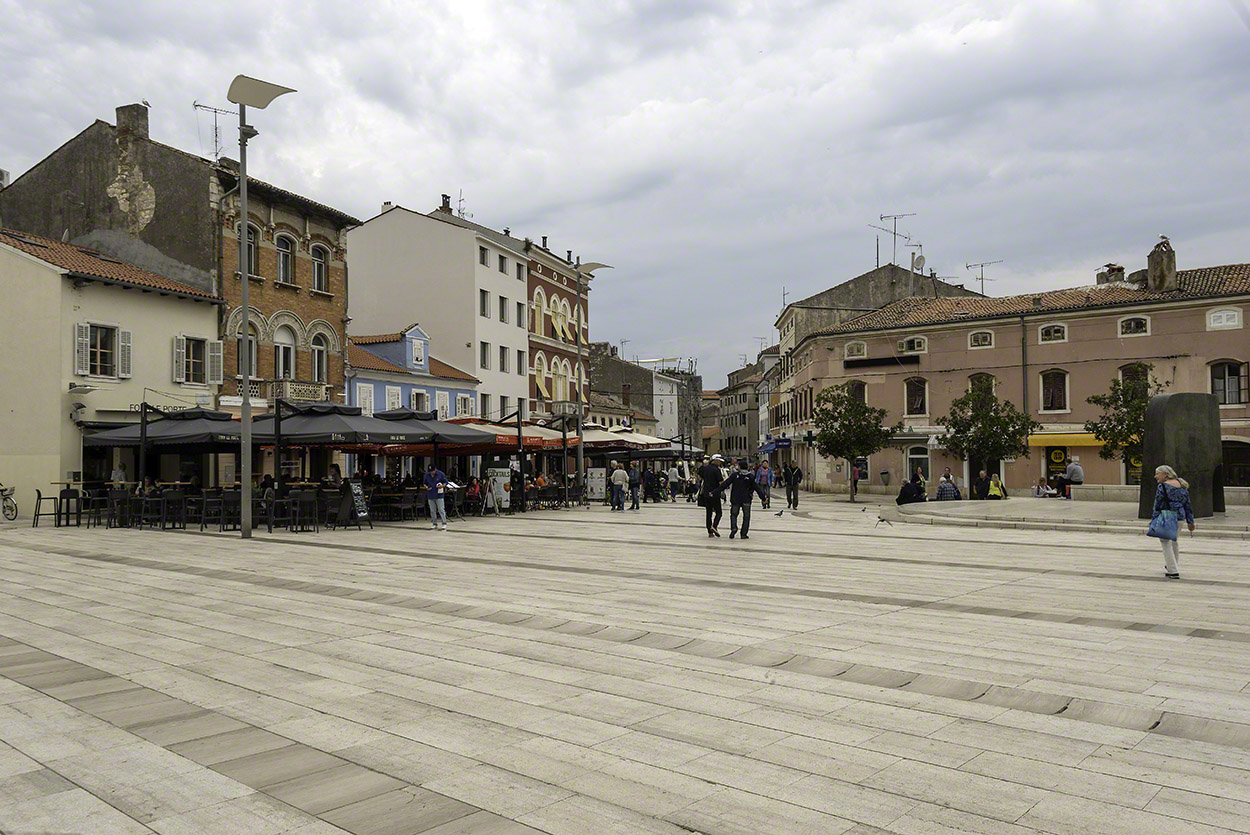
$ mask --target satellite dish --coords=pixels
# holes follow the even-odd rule
[[[914,265],[915,271],[922,273],[925,265],[925,257],[922,255],[920,255],[915,258]]]

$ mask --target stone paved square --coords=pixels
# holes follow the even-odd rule
[[[1244,539],[1182,539],[1182,581],[1165,581],[1156,543],[1128,530],[1074,531],[876,523],[880,506],[804,495],[799,513],[756,512],[750,541],[705,538],[700,509],[683,502],[614,515],[601,508],[456,521],[445,534],[409,524],[380,524],[373,530],[259,535],[0,527],[0,831],[7,833],[687,833],[1250,833],[1250,592]]]

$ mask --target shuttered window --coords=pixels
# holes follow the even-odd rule
[[[369,383],[358,383],[356,388],[357,398],[357,404],[361,409],[364,416],[372,416],[374,411],[373,404],[374,386]]]
[[[213,340],[207,342],[207,372],[209,385],[221,385],[224,377],[224,363],[223,342]]]
[[[414,390],[410,392],[409,401],[409,408],[414,411],[419,412],[425,412],[429,411],[429,407],[428,396],[426,392]]]
[[[75,327],[75,373],[81,375],[129,378],[132,372],[132,335],[130,331],[111,326],[88,323],[78,323]]]
[[[178,336],[173,340],[173,381],[182,383],[205,384],[208,380],[208,340]]]
[[[402,389],[398,386],[386,386],[386,408],[389,410],[401,408],[402,404]]]

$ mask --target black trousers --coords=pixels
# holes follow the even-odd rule
[[[731,508],[730,512],[731,522],[731,537],[738,531],[738,519],[740,510],[742,514],[742,525],[741,532],[744,537],[749,535],[749,531],[751,515],[751,503],[749,502],[741,504],[731,502]]]
[[[786,492],[787,506],[793,508],[797,508],[798,504],[798,485],[786,483]]]
[[[715,497],[710,496],[706,498],[706,527],[710,534],[714,528],[718,527],[723,515],[722,503],[719,496]]]

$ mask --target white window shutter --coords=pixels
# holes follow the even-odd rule
[[[437,412],[439,420],[446,420],[448,416],[449,406],[449,396],[447,392],[443,391],[436,392]]]
[[[208,384],[213,385],[222,385],[224,377],[224,357],[222,341],[207,341],[207,368]]]
[[[402,391],[400,387],[396,386],[386,386],[386,406],[387,410],[397,409],[402,406]]]
[[[373,398],[374,388],[372,384],[364,383],[357,383],[357,405],[361,408],[363,416],[373,416]]]
[[[132,332],[128,330],[118,330],[118,377],[123,378],[130,378],[132,375]]]
[[[184,336],[175,336],[173,339],[173,382],[180,383],[185,382],[185,372],[186,340]]]
[[[75,330],[74,366],[76,375],[88,375],[90,368],[89,364],[90,342],[90,325],[86,323],[76,323]]]

